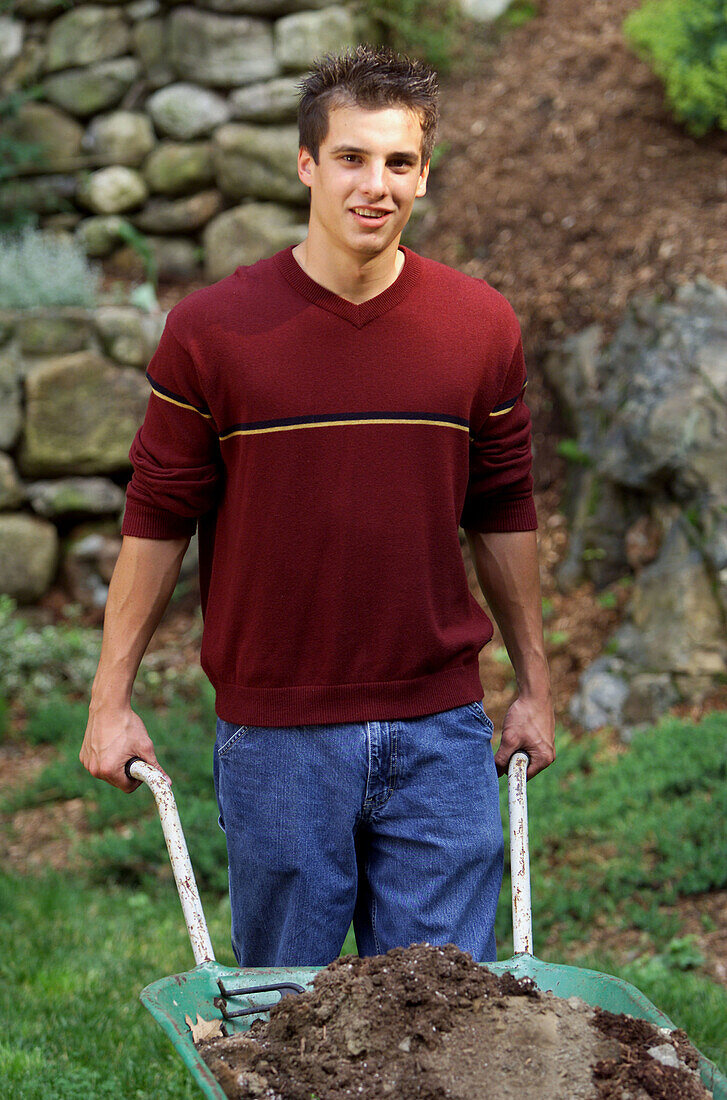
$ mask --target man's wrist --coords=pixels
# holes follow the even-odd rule
[[[114,709],[125,709],[130,706],[133,684],[103,682],[98,683],[94,681],[91,692],[89,709],[91,713],[101,710]]]
[[[545,657],[541,661],[535,662],[525,670],[516,675],[519,696],[546,701],[552,699],[552,691],[549,671]]]

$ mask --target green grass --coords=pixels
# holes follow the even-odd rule
[[[0,909],[4,947],[0,955],[0,1015],[3,1024],[0,1042],[0,1096],[21,1100],[67,1100],[111,1098],[169,1100],[195,1099],[199,1092],[168,1041],[138,1001],[138,993],[147,983],[169,974],[190,970],[194,964],[172,881],[155,894],[114,887],[98,888],[76,885],[69,876],[49,875],[36,879],[0,876]],[[206,905],[211,934],[223,962],[235,965],[229,952],[220,951],[228,937],[229,921],[225,902]]]
[[[74,798],[84,798],[91,835],[77,841],[78,872],[38,877],[0,876],[0,917],[4,929],[0,960],[0,1095],[26,1100],[54,1097],[190,1098],[197,1095],[191,1079],[159,1028],[137,1002],[140,988],[161,976],[191,969],[193,962],[152,798],[144,788],[129,797],[87,776],[76,759],[86,719],[86,705],[57,696],[31,714],[25,735],[32,744],[54,745],[57,756],[32,782],[5,795],[0,814]],[[617,974],[633,984],[686,1031],[705,1055],[727,1070],[727,991],[707,979],[696,941],[684,936],[673,907],[680,897],[727,887],[727,842],[723,826],[727,804],[727,715],[715,712],[697,725],[671,719],[636,736],[628,749],[616,754],[606,736],[577,742],[560,735],[557,762],[528,786],[535,949],[539,957]],[[231,964],[224,838],[218,827],[211,773],[214,720],[212,693],[207,689],[152,713],[141,708],[161,760],[171,773],[215,946],[221,961]],[[609,929],[640,929],[646,946],[643,957],[629,964],[594,949],[590,931],[604,921]],[[512,954],[508,874],[496,920],[500,959]],[[351,931],[343,951],[356,951]],[[508,821],[503,781],[503,821]]]

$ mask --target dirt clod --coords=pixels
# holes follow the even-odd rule
[[[247,1033],[198,1044],[199,1051],[231,1100],[342,1100],[354,1097],[405,1100],[520,1100],[529,1095],[544,1100],[643,1100],[679,1097],[695,1100],[710,1096],[696,1074],[697,1056],[683,1032],[670,1033],[640,1020],[595,1010],[574,996],[567,1000],[539,991],[531,980],[492,974],[452,944],[442,947],[421,944],[369,958],[341,957],[316,975],[310,992],[285,998],[271,1011],[269,1022],[256,1021]]]

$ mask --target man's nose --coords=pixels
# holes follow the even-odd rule
[[[360,190],[368,196],[380,196],[386,191],[385,172],[385,164],[371,161],[367,166],[360,184]]]

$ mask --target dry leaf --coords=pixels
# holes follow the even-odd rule
[[[214,1020],[204,1020],[198,1012],[196,1023],[194,1023],[189,1015],[185,1015],[185,1021],[188,1025],[190,1029],[193,1041],[195,1044],[209,1039],[223,1036],[222,1025],[222,1021],[218,1019]]]

